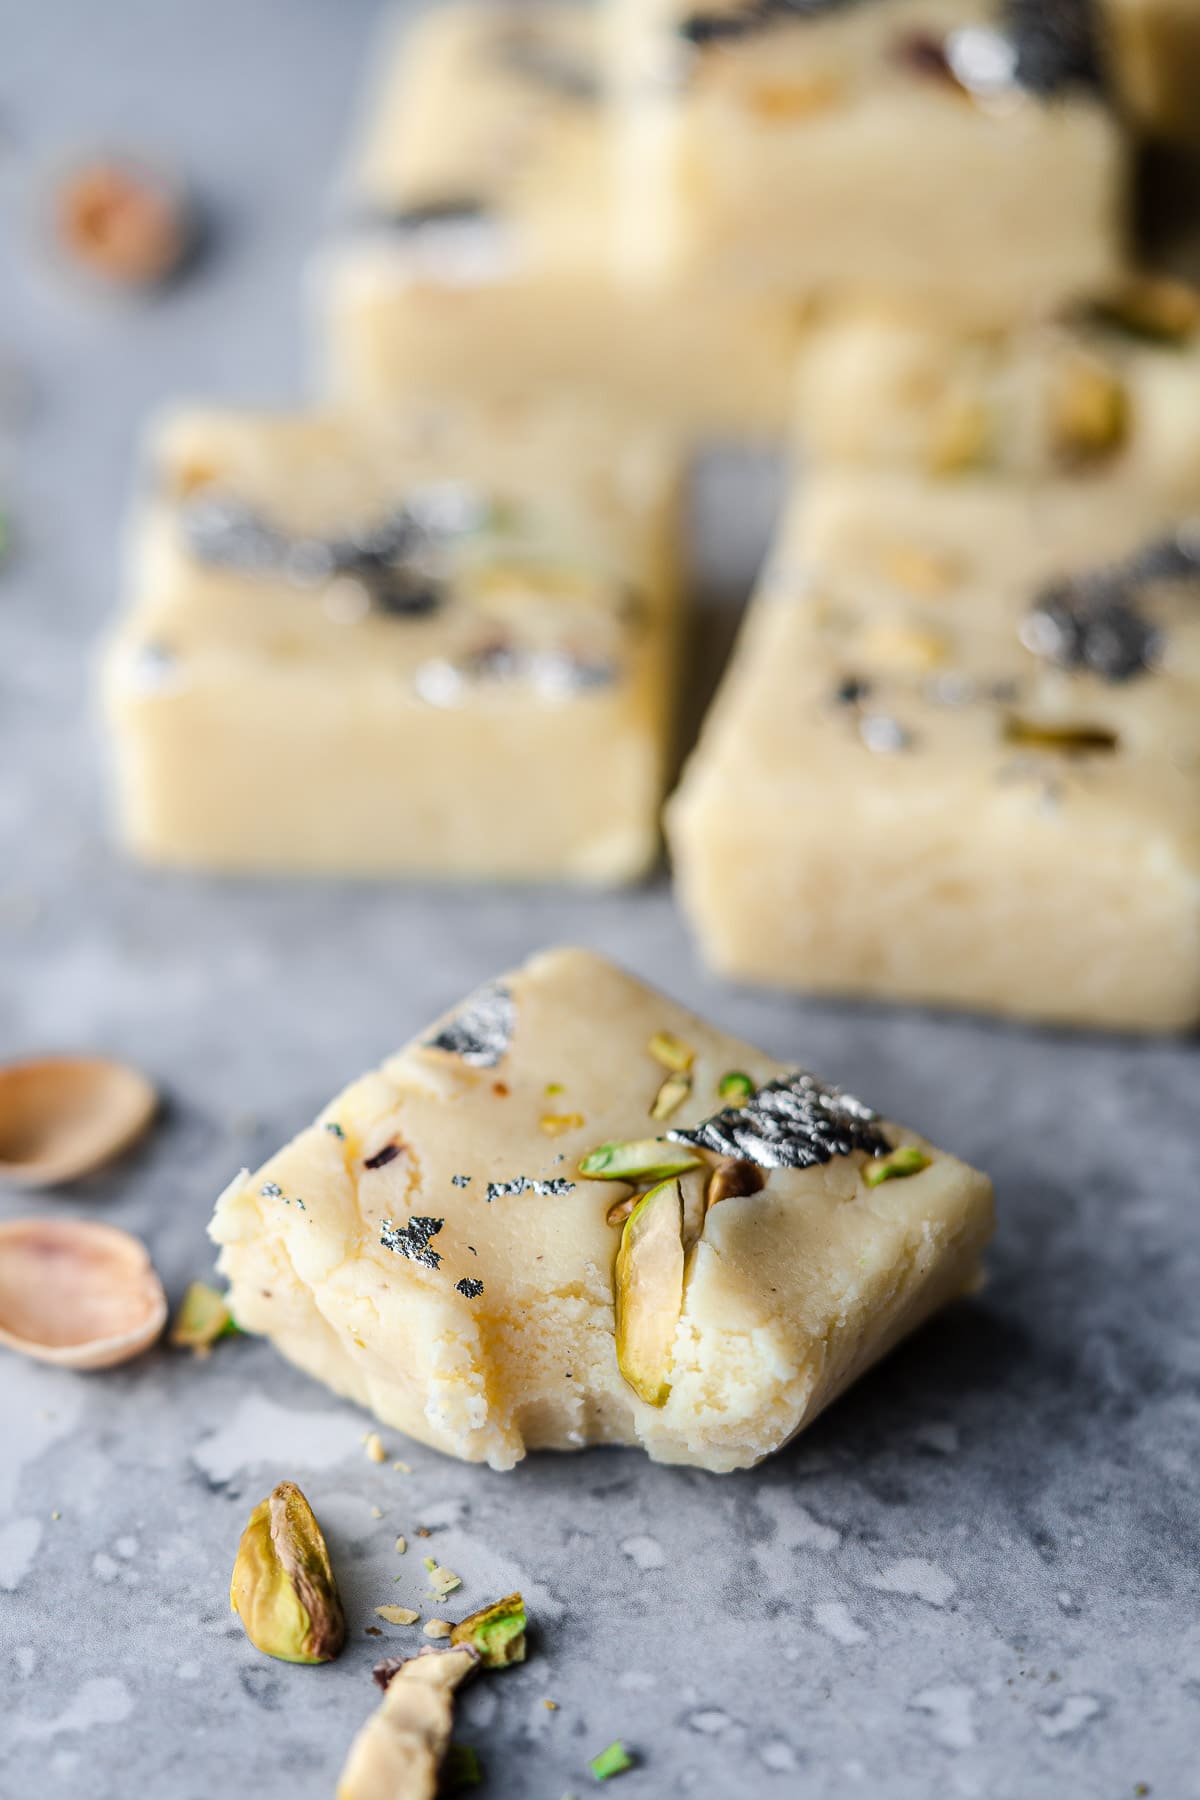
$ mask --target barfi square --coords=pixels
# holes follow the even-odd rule
[[[1039,479],[1096,475],[1146,489],[1185,509],[1200,504],[1200,294],[1186,282],[1140,277],[1087,308],[1006,331],[947,331],[909,312],[879,307],[837,308],[805,333],[799,363],[797,426],[807,448],[819,461],[894,468],[950,477],[980,472]]]
[[[373,430],[330,416],[181,412],[155,434],[130,549],[130,604],[104,660],[104,696],[114,742],[121,832],[131,850],[151,861],[200,869],[617,882],[637,876],[655,859],[675,668],[674,511],[678,470],[671,450],[597,417],[510,408],[487,419],[441,409]]]
[[[850,1095],[724,1034],[590,952],[558,949],[493,983],[335,1100],[316,1122],[253,1175],[242,1173],[220,1198],[211,1229],[239,1325],[266,1335],[291,1361],[409,1435],[461,1458],[507,1469],[529,1449],[641,1444],[655,1460],[726,1470],[752,1465],[787,1441],[865,1369],[935,1310],[975,1285],[991,1224],[991,1186],[983,1176]]]
[[[311,283],[323,388],[333,403],[371,411],[394,408],[421,394],[464,396],[484,403],[550,392],[646,418],[680,433],[758,441],[784,436],[798,323],[793,306],[707,283],[626,290],[614,278],[610,122],[601,93],[599,26],[590,8],[477,3],[442,7],[389,47],[351,176],[350,202],[359,222],[318,258]]]
[[[1094,292],[1119,275],[1123,258],[1126,157],[1118,123],[1101,97],[1099,55],[1074,0],[1006,9],[987,0],[732,0],[616,0],[610,57],[621,117],[617,157],[623,270],[633,279],[680,267],[717,273],[735,285],[803,297],[883,294],[915,301],[939,317],[1002,323]]]
[[[1187,1028],[1200,1017],[1200,546],[1195,525],[1170,520],[1156,495],[1067,482],[1037,489],[980,479],[947,486],[915,478],[826,473],[792,510],[731,668],[668,815],[679,890],[708,961],[727,975],[784,987],[980,1009],[1057,1022],[1137,1030]]]

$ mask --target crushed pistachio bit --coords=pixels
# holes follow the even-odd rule
[[[404,1555],[407,1550],[407,1539],[403,1536],[398,1536],[395,1541],[395,1550],[397,1554]]]
[[[695,1052],[678,1038],[665,1031],[660,1031],[653,1034],[647,1045],[650,1055],[665,1068],[676,1073],[685,1073],[691,1069],[695,1060]]]
[[[329,1121],[325,1123],[324,1129],[333,1136],[343,1141],[346,1135],[342,1126],[336,1121]]]
[[[541,1130],[548,1136],[556,1137],[583,1127],[585,1123],[584,1116],[576,1111],[572,1113],[544,1114],[540,1121]]]
[[[365,1452],[369,1460],[376,1464],[380,1464],[387,1460],[387,1453],[380,1436],[376,1431],[365,1435],[364,1442]]]
[[[763,1170],[747,1160],[732,1158],[721,1158],[707,1181],[705,1198],[707,1210],[724,1200],[751,1195],[760,1191],[764,1185]]]
[[[692,1079],[690,1074],[679,1072],[668,1075],[659,1088],[651,1108],[651,1117],[657,1120],[664,1120],[672,1116],[688,1097],[692,1088]]]
[[[522,1596],[518,1591],[470,1615],[453,1628],[452,1641],[456,1646],[466,1645],[479,1656],[485,1669],[510,1666],[525,1659],[527,1616]]]
[[[384,1515],[382,1509],[377,1506],[372,1506],[371,1511],[372,1519],[381,1520]]]
[[[608,1780],[630,1770],[635,1767],[635,1760],[618,1739],[591,1759],[589,1765],[594,1778],[598,1781]]]
[[[239,1333],[225,1295],[207,1284],[193,1281],[186,1290],[170,1330],[169,1341],[175,1347],[191,1349],[198,1357],[204,1358],[211,1354],[212,1345],[222,1338]]]
[[[606,1223],[611,1226],[623,1225],[633,1209],[639,1196],[634,1192],[613,1203],[606,1213]]]
[[[862,1170],[864,1182],[870,1187],[874,1187],[888,1180],[905,1178],[916,1174],[930,1166],[931,1158],[917,1146],[903,1146],[894,1150],[886,1157],[867,1162]]]
[[[392,1624],[399,1626],[408,1626],[416,1623],[420,1616],[418,1611],[398,1605],[378,1605],[374,1610],[377,1616]]]
[[[658,1181],[699,1166],[702,1159],[688,1146],[675,1145],[661,1138],[623,1142],[610,1142],[599,1146],[581,1159],[578,1168],[580,1174],[593,1179],[639,1181]]]
[[[429,1570],[431,1583],[435,1598],[444,1599],[462,1586],[462,1579],[451,1570],[435,1563],[430,1566],[430,1559],[426,1559],[426,1566]]]
[[[393,1471],[408,1474],[412,1474],[412,1467],[406,1462],[397,1458],[392,1464]]]
[[[558,1703],[554,1700],[546,1697],[543,1701],[543,1705],[547,1710],[554,1711],[559,1709]]]
[[[755,1085],[749,1075],[740,1070],[731,1070],[722,1076],[718,1084],[718,1096],[726,1105],[739,1106],[746,1104],[755,1093]]]
[[[459,1743],[450,1743],[442,1768],[442,1780],[449,1790],[482,1785],[483,1769],[478,1755],[473,1746]]]
[[[544,1091],[547,1097],[557,1096],[565,1091],[565,1087],[563,1083],[559,1082],[546,1082]]]
[[[423,1628],[423,1634],[432,1640],[448,1639],[454,1630],[452,1625],[449,1621],[433,1618],[426,1622]]]
[[[427,1571],[432,1572],[437,1566],[435,1558],[428,1556],[423,1559],[423,1565]]]

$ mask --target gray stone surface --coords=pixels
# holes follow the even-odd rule
[[[117,590],[117,538],[137,420],[167,393],[282,400],[299,391],[298,267],[318,233],[370,21],[358,0],[44,0],[0,6],[0,365],[30,378],[29,416],[5,423],[0,489],[17,522],[18,548],[0,583],[0,1055],[93,1045],[146,1066],[169,1096],[162,1127],[121,1167],[60,1197],[0,1197],[0,1218],[31,1211],[111,1219],[146,1235],[172,1295],[211,1266],[204,1228],[214,1196],[238,1165],[262,1157],[332,1093],[484,975],[551,940],[577,940],[607,951],[738,1032],[829,1073],[996,1173],[1001,1223],[986,1293],[927,1330],[769,1467],[731,1478],[654,1468],[630,1452],[532,1458],[510,1475],[461,1467],[385,1433],[409,1474],[364,1459],[365,1421],[250,1341],[226,1344],[206,1367],[164,1350],[112,1375],[75,1378],[3,1357],[0,1370],[0,1793],[4,1800],[327,1796],[354,1728],[373,1703],[371,1607],[421,1597],[419,1525],[476,1602],[519,1583],[537,1620],[530,1662],[467,1696],[460,1735],[481,1749],[492,1794],[541,1800],[591,1788],[586,1758],[620,1735],[642,1758],[621,1795],[964,1797],[1184,1797],[1200,1793],[1196,1474],[1200,1434],[1195,1046],[1098,1040],[730,991],[700,974],[663,881],[621,899],[168,879],[124,866],[105,841],[99,747],[88,712],[88,662]],[[123,308],[71,287],[46,264],[38,234],[38,182],[67,149],[99,140],[130,142],[179,160],[213,205],[213,253],[194,278],[157,303]],[[349,1650],[334,1667],[296,1670],[258,1657],[226,1608],[230,1560],[249,1507],[282,1475],[300,1480],[328,1526],[351,1617]],[[746,508],[727,477],[708,489],[700,533],[707,572],[746,563]],[[712,612],[700,636],[727,638],[730,613]]]

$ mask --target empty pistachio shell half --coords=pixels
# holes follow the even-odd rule
[[[67,1182],[86,1175],[116,1157],[145,1131],[155,1114],[158,1099],[150,1083],[133,1068],[104,1058],[57,1056],[0,1066],[0,1182],[32,1188]]]
[[[156,1341],[166,1322],[167,1301],[142,1242],[115,1227],[87,1221],[24,1219],[0,1223],[0,1344],[42,1361],[80,1370],[106,1368],[132,1359]]]

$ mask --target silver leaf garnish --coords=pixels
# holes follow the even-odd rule
[[[441,1255],[430,1247],[430,1240],[443,1229],[444,1219],[412,1215],[405,1226],[398,1226],[389,1220],[382,1221],[380,1231],[380,1242],[386,1248],[431,1269],[437,1270],[441,1261]]]
[[[516,1006],[509,989],[499,982],[480,987],[423,1047],[458,1056],[470,1066],[492,1069],[499,1063],[508,1050],[516,1023]]]
[[[488,1204],[498,1198],[532,1193],[541,1197],[561,1197],[574,1190],[576,1184],[564,1178],[542,1180],[518,1175],[513,1180],[487,1183],[485,1198]]]
[[[872,1156],[884,1156],[891,1147],[878,1126],[878,1114],[852,1095],[824,1083],[808,1071],[799,1071],[760,1087],[744,1105],[725,1109],[694,1127],[673,1129],[666,1134],[670,1140],[767,1168],[778,1167],[804,1168],[830,1162],[833,1157],[861,1150]]]

